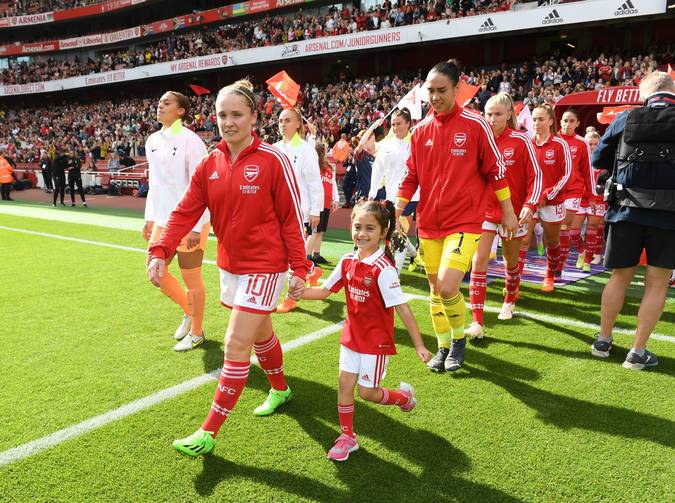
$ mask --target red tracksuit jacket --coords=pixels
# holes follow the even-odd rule
[[[254,134],[253,143],[239,154],[234,164],[230,163],[230,155],[225,141],[221,141],[216,148],[200,162],[181,201],[171,214],[158,243],[149,249],[149,256],[165,259],[173,253],[183,237],[190,231],[206,208],[211,211],[211,222],[218,241],[217,264],[221,268],[235,274],[284,272],[290,267],[295,275],[304,280],[310,264],[306,258],[302,215],[299,191],[290,161],[279,149],[263,142]]]
[[[483,117],[456,105],[448,115],[438,115],[433,111],[417,125],[411,139],[411,152],[407,162],[407,173],[400,186],[398,196],[408,201],[420,186],[420,200],[417,210],[419,235],[423,238],[434,239],[441,238],[457,232],[481,233],[490,187],[495,191],[508,187],[505,175],[506,170],[490,127]]]
[[[558,137],[551,133],[547,139],[541,145],[537,145],[535,136],[531,139],[536,151],[539,165],[543,173],[543,178],[544,196],[543,205],[555,205],[563,203],[568,198],[566,190],[572,174],[572,162],[569,148],[566,142]]]
[[[596,195],[594,180],[594,174],[590,164],[590,147],[584,138],[579,135],[574,134],[570,136],[560,133],[559,135],[569,146],[572,162],[572,179],[568,186],[567,191],[566,198],[581,198],[588,200]]]
[[[496,139],[497,145],[503,157],[506,167],[506,177],[510,191],[512,204],[517,217],[524,206],[531,208],[535,213],[543,194],[543,175],[538,163],[536,155],[531,140],[527,134],[507,128]],[[488,205],[486,215],[486,220],[493,223],[500,224],[503,216],[501,205],[494,193],[489,195]]]

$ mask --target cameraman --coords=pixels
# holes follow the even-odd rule
[[[623,364],[625,368],[638,370],[658,365],[658,360],[654,354],[646,350],[646,344],[664,308],[671,272],[675,267],[675,83],[667,73],[657,71],[648,75],[640,82],[640,94],[646,105],[621,113],[607,129],[592,156],[591,163],[595,168],[606,169],[612,174],[605,187],[605,199],[609,202],[606,215],[607,239],[605,266],[613,271],[602,295],[601,316],[601,330],[592,345],[592,354],[599,357],[608,357],[612,344],[612,331],[616,318],[624,303],[625,292],[636,272],[643,249],[646,249],[647,263],[643,298],[637,316],[637,327],[632,346]]]

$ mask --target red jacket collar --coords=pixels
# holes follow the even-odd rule
[[[442,124],[446,124],[455,117],[464,109],[456,104],[455,105],[450,112],[446,114],[440,115],[434,110],[432,108],[432,113],[435,121],[436,121]]]
[[[535,142],[535,145],[539,146],[543,146],[548,144],[552,142],[555,136],[553,133],[550,133],[548,138],[542,143],[541,144],[537,143],[536,138],[536,137],[533,138]]]
[[[251,144],[247,147],[239,154],[238,158],[240,158],[244,155],[257,150],[262,142],[261,141],[256,133],[252,131],[253,140]],[[220,150],[225,154],[227,159],[231,158],[230,157],[229,149],[225,140],[221,140],[216,147]]]

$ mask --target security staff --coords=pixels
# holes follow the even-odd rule
[[[71,199],[71,207],[76,207],[75,198],[75,185],[76,185],[81,198],[83,207],[88,207],[85,198],[81,174],[81,160],[79,155],[72,146],[68,150],[68,181]]]
[[[46,150],[41,150],[40,163],[41,171],[43,178],[44,183],[45,191],[51,192],[53,188],[52,181],[52,161],[49,156]]]
[[[13,167],[9,160],[1,156],[0,157],[0,192],[2,200],[13,201],[13,200],[10,196],[12,185],[14,181],[15,177]]]
[[[65,172],[68,166],[68,158],[66,150],[67,148],[64,144],[58,151],[58,153],[53,164],[53,181],[54,185],[53,196],[53,202],[52,206],[56,207],[57,198],[60,196],[60,202],[61,206],[65,206],[64,199],[66,183]]]
[[[592,167],[607,170],[611,175],[605,184],[605,198],[608,203],[606,216],[607,242],[604,266],[613,270],[603,292],[601,311],[601,330],[592,345],[592,354],[598,357],[608,357],[612,344],[612,329],[624,302],[625,291],[636,273],[642,251],[646,251],[647,263],[643,298],[638,312],[636,333],[631,349],[624,362],[623,367],[637,370],[658,365],[658,358],[646,349],[646,344],[664,308],[671,272],[675,267],[675,82],[666,72],[652,72],[640,82],[640,94],[646,105],[620,114],[605,132],[591,158]]]

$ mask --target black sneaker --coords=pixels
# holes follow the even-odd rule
[[[71,203],[71,207],[76,207],[76,205],[73,201],[73,203]]]
[[[452,339],[450,352],[447,359],[445,361],[445,371],[454,371],[458,370],[462,366],[464,362],[466,343],[466,337],[460,339]]]
[[[318,256],[314,257],[314,262],[317,264],[329,264],[329,261],[327,260],[319,254]]]
[[[591,351],[592,355],[598,357],[602,358],[606,358],[610,356],[610,351],[612,347],[612,341],[599,340],[600,333],[595,334],[595,339],[591,346]]]
[[[445,362],[447,357],[449,353],[449,349],[441,347],[438,350],[435,356],[427,363],[427,367],[434,372],[445,372]]]
[[[652,353],[646,350],[645,350],[643,355],[640,356],[632,351],[629,352],[622,366],[627,369],[637,370],[641,370],[647,367],[652,367],[657,366],[659,362],[656,356]]]

